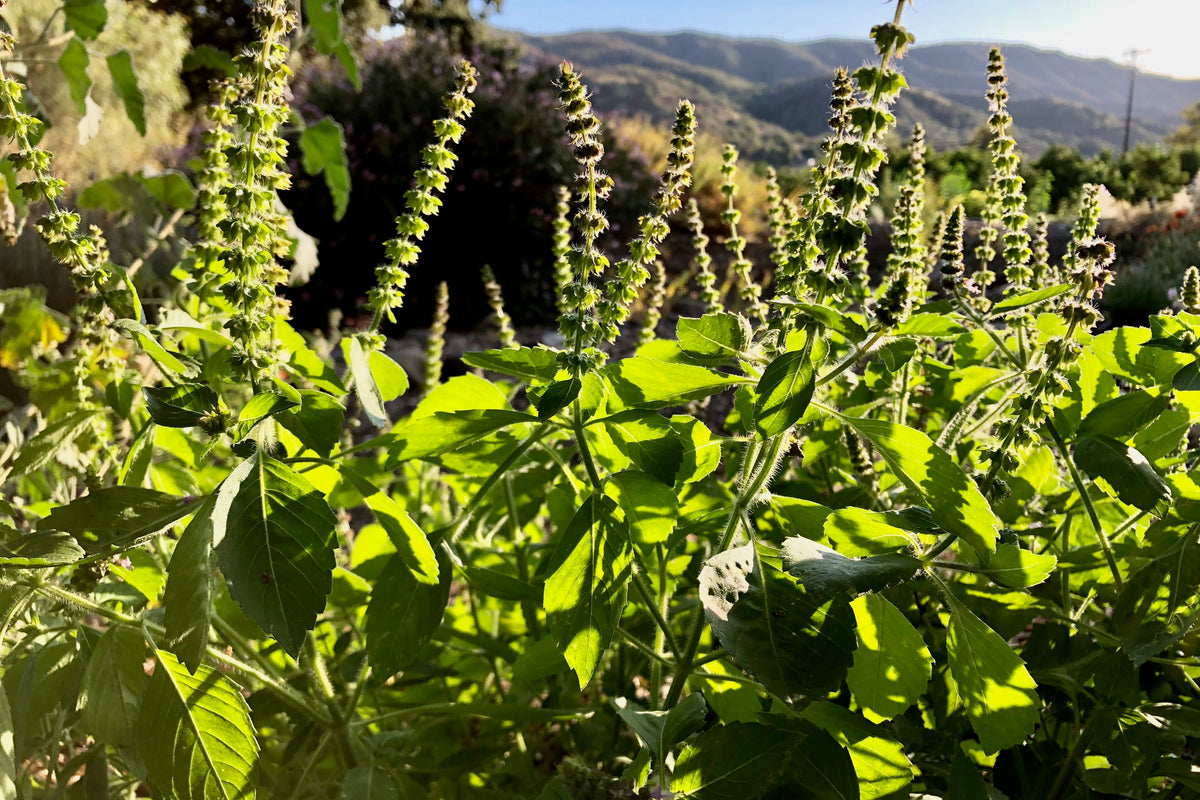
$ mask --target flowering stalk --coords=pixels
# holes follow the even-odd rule
[[[942,284],[957,294],[964,281],[964,258],[963,243],[965,223],[965,211],[961,204],[955,206],[947,219],[939,253],[940,268]]]
[[[770,232],[768,241],[771,246],[771,261],[778,267],[786,261],[786,252],[787,232],[790,221],[790,212],[782,195],[777,173],[773,167],[768,167],[766,178],[767,221]]]
[[[646,302],[642,322],[637,341],[639,347],[655,338],[658,324],[661,319],[667,291],[666,271],[660,260],[654,263],[654,278],[651,284],[651,290]]]
[[[560,313],[564,312],[564,307],[566,287],[572,282],[572,277],[569,256],[571,249],[570,190],[561,185],[557,190],[556,197],[555,215],[552,225],[552,252],[554,259],[554,273],[556,288],[556,304]]]
[[[1195,266],[1191,266],[1185,272],[1182,284],[1180,297],[1183,310],[1193,314],[1200,314],[1200,270]]]
[[[435,308],[426,345],[423,375],[423,388],[426,395],[441,383],[445,337],[449,317],[448,310],[448,284],[443,280],[437,287]]]
[[[739,154],[735,146],[731,144],[726,144],[723,153],[721,170],[722,178],[721,191],[727,202],[727,207],[722,213],[722,219],[729,227],[730,234],[725,243],[726,249],[732,254],[731,271],[736,277],[740,286],[739,295],[745,304],[750,315],[761,320],[765,319],[767,311],[766,304],[761,300],[762,289],[754,280],[751,273],[752,264],[744,255],[746,239],[738,234],[738,225],[742,213],[735,207],[735,200],[738,190],[736,179],[737,162]]]
[[[692,232],[695,255],[694,263],[698,271],[697,278],[701,298],[706,306],[706,313],[714,313],[721,310],[720,293],[716,287],[717,276],[712,270],[712,259],[708,252],[709,237],[705,234],[699,207],[695,199],[689,199],[688,206],[687,222]]]
[[[0,58],[0,137],[15,142],[17,149],[6,157],[18,173],[26,172],[31,176],[16,187],[30,203],[43,199],[50,210],[34,225],[54,259],[68,268],[78,300],[73,316],[77,324],[75,356],[71,367],[75,400],[84,407],[92,404],[91,380],[94,371],[112,378],[120,373],[124,362],[117,350],[117,335],[112,325],[116,318],[113,308],[119,303],[118,294],[109,288],[112,269],[102,232],[94,226],[85,234],[79,232],[80,216],[61,207],[58,202],[66,187],[65,181],[54,176],[51,168],[52,154],[34,144],[40,137],[44,124],[25,110],[22,85],[6,75]],[[12,51],[16,38],[0,31],[0,52]]]
[[[1030,270],[1031,286],[1035,288],[1050,285],[1054,276],[1049,260],[1048,233],[1049,220],[1046,214],[1042,213],[1036,217],[1031,243],[1031,253]]]
[[[501,288],[497,281],[491,268],[485,265],[482,269],[482,276],[490,307],[493,312],[498,331],[501,346],[506,349],[517,347],[515,332],[511,319],[505,310]]]
[[[229,215],[226,197],[231,181],[227,152],[234,144],[232,107],[237,97],[237,88],[232,80],[227,79],[219,83],[216,89],[214,102],[206,107],[205,114],[213,126],[204,133],[204,145],[200,155],[201,165],[197,178],[196,226],[198,239],[192,249],[192,261],[195,281],[192,292],[205,303],[212,303],[220,299],[214,293],[222,278],[222,271],[219,267],[225,248],[222,227]]]
[[[382,347],[385,338],[377,332],[384,320],[395,322],[394,311],[402,305],[404,291],[409,275],[406,269],[417,262],[420,252],[419,241],[423,238],[429,227],[426,217],[436,214],[442,203],[436,195],[443,192],[449,180],[448,174],[458,159],[449,146],[459,142],[465,131],[463,123],[471,114],[475,104],[469,97],[476,87],[477,70],[466,60],[459,62],[454,89],[442,98],[447,116],[434,122],[435,140],[422,151],[423,167],[415,173],[416,186],[405,194],[406,212],[396,219],[397,236],[386,243],[387,261],[376,269],[376,285],[368,294],[368,308],[374,313],[368,330],[360,336],[366,346],[375,349]]]
[[[918,124],[914,129],[910,147],[910,162],[909,169],[901,187],[892,222],[892,253],[888,259],[889,283],[875,309],[876,317],[885,328],[893,328],[903,323],[909,316],[919,291],[918,282],[924,270],[925,258],[922,217],[924,202],[923,188],[925,177],[924,161],[925,145],[923,128]]]

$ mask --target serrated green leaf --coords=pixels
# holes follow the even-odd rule
[[[273,391],[265,391],[254,395],[246,404],[239,413],[238,421],[248,425],[252,425],[262,420],[297,407],[297,403]]]
[[[70,534],[53,531],[47,531],[38,533],[10,538],[0,544],[0,570],[53,567],[71,564],[83,558],[86,554]]]
[[[773,784],[784,767],[786,757],[792,750],[792,742],[777,729],[756,723],[735,723],[713,727],[704,732],[682,752],[676,764],[671,787],[676,793],[695,800],[742,800],[759,796]]]
[[[585,501],[567,526],[554,540],[542,604],[547,614],[549,627],[562,654],[576,675],[581,689],[589,684],[614,633],[626,602],[632,562],[628,529],[613,517],[613,505],[610,499],[593,495]]]
[[[669,421],[654,411],[631,409],[596,421],[592,424],[602,424],[618,450],[628,458],[641,470],[668,486],[673,486],[683,460],[683,447]]]
[[[164,797],[176,800],[251,800],[255,797],[258,780],[257,758],[259,750],[246,703],[237,687],[218,672],[201,665],[193,676],[168,652],[155,650],[155,672],[142,700],[137,730],[137,744],[150,782]]]
[[[1102,477],[1113,487],[1122,501],[1148,512],[1153,512],[1171,501],[1171,490],[1167,483],[1154,469],[1149,460],[1137,450],[1107,436],[1097,436],[1079,439],[1074,451],[1074,462],[1086,473],[1093,477]]]
[[[341,783],[341,797],[345,800],[402,800],[402,795],[393,778],[382,767],[365,764],[359,764],[347,772]]]
[[[781,433],[791,428],[803,416],[811,400],[815,386],[815,376],[810,358],[806,351],[788,351],[775,358],[764,371],[758,385],[754,413],[755,429],[762,440]]]
[[[911,339],[900,339],[886,344],[877,351],[877,356],[889,372],[896,372],[911,361],[917,351],[917,343]]]
[[[159,342],[155,336],[144,324],[132,319],[119,319],[111,324],[116,328],[133,335],[147,355],[153,360],[158,367],[168,374],[174,376],[195,377],[198,371],[192,366],[184,363],[177,355],[166,350]]]
[[[54,508],[48,516],[39,522],[39,529],[69,532],[89,555],[112,553],[135,546],[143,541],[164,531],[191,511],[193,498],[177,496],[144,488],[128,486],[116,486],[95,490],[67,505]]]
[[[992,306],[988,312],[989,317],[998,317],[1010,312],[1040,303],[1071,291],[1073,285],[1069,283],[1064,283],[1049,287],[1022,292],[1008,297]]]
[[[703,727],[707,711],[707,706],[702,695],[693,692],[670,711],[649,711],[625,698],[616,698],[611,702],[617,713],[631,728],[649,749],[659,763],[669,754],[675,745]]]
[[[499,430],[522,423],[537,422],[537,418],[525,413],[501,409],[479,409],[471,411],[437,412],[428,416],[411,418],[401,431],[389,435],[386,440],[389,457],[388,464],[393,465],[401,461],[436,456],[461,448]]]
[[[629,525],[632,540],[639,544],[650,544],[666,541],[675,527],[678,516],[678,499],[673,489],[650,475],[637,471],[623,471],[610,476],[605,486],[605,493],[615,501],[619,512]]]
[[[432,638],[441,622],[448,601],[453,570],[444,557],[439,560],[440,579],[437,585],[419,582],[404,560],[394,555],[389,558],[377,580],[366,611],[366,646],[374,670],[378,676],[388,676],[408,668],[417,661],[423,648]]]
[[[276,320],[275,327],[276,336],[285,349],[286,360],[284,365],[288,372],[301,377],[310,382],[317,388],[336,396],[346,395],[347,391],[336,371],[319,356],[306,342],[303,336],[282,320]]]
[[[863,341],[867,335],[865,329],[856,321],[847,315],[827,306],[789,300],[785,304],[801,311],[808,317],[822,327],[837,332],[853,344]]]
[[[968,718],[986,753],[993,753],[1019,744],[1032,733],[1039,719],[1040,702],[1036,684],[1019,656],[1009,647],[1008,643],[952,595],[948,594],[952,611],[949,622],[946,643],[950,669],[959,696],[965,706]]]
[[[197,509],[191,521],[180,537],[168,566],[168,574],[163,600],[166,635],[165,644],[194,675],[202,661],[208,641],[216,564],[214,553],[214,524],[216,516],[227,517],[234,494],[227,493],[223,496],[212,495]]]
[[[1114,376],[1142,386],[1166,386],[1183,366],[1195,360],[1192,356],[1146,346],[1152,335],[1148,328],[1124,326],[1109,330],[1095,337],[1088,347],[1098,358],[1106,370]]]
[[[324,609],[331,586],[337,520],[323,496],[303,476],[290,467],[260,452],[247,459],[231,473],[217,492],[217,510],[229,503],[227,517],[215,516],[213,537],[221,569],[233,600],[293,657],[298,655],[304,636]]]
[[[715,437],[702,421],[686,415],[677,415],[670,418],[670,424],[679,437],[683,448],[680,468],[676,476],[676,484],[681,486],[699,481],[711,474],[720,466],[722,440]]]
[[[1049,554],[1037,554],[1013,544],[1002,544],[997,546],[996,551],[982,572],[998,584],[1011,588],[1025,588],[1039,584],[1046,580],[1056,567],[1058,558]]]
[[[17,478],[41,469],[55,457],[64,446],[70,443],[83,434],[99,416],[99,412],[85,410],[73,412],[50,424],[24,445],[13,462],[9,478]]]
[[[896,329],[896,334],[901,335],[936,339],[953,338],[966,332],[966,328],[949,316],[935,313],[918,313],[911,316]]]
[[[81,697],[84,719],[91,733],[108,745],[118,747],[132,744],[135,739],[141,702],[149,682],[144,666],[146,655],[146,643],[140,632],[132,628],[112,627],[100,638],[91,655],[83,676]]]
[[[146,478],[153,459],[155,438],[157,427],[153,421],[146,423],[131,444],[118,473],[118,480],[121,485],[141,487],[146,482]]]
[[[1172,388],[1179,391],[1195,391],[1200,390],[1200,361],[1193,361],[1182,366],[1174,375],[1171,380]]]
[[[920,540],[906,529],[894,524],[895,520],[885,514],[852,507],[828,513],[824,518],[821,530],[823,534],[840,554],[850,557],[878,555],[919,546]]]
[[[555,351],[542,347],[517,347],[519,348],[498,349],[476,352],[470,352],[463,355],[462,360],[466,365],[518,378],[524,381],[552,381],[558,371],[557,355]]]
[[[857,624],[858,647],[855,652],[853,664],[847,674],[846,681],[859,707],[870,720],[879,721],[893,718],[905,711],[923,695],[931,675],[932,657],[920,635],[904,615],[881,594],[871,593],[856,598],[851,604]]]
[[[181,66],[181,71],[187,71],[201,69],[211,69],[221,72],[230,77],[236,75],[236,68],[230,55],[224,51],[212,45],[202,44],[196,45],[184,56]]]
[[[747,383],[746,379],[728,375],[700,366],[660,361],[648,358],[634,357],[615,362],[605,367],[603,372],[618,399],[628,407],[656,409],[679,405],[717,393],[731,386]]]
[[[305,127],[299,141],[303,168],[308,175],[323,173],[334,207],[334,221],[340,220],[344,217],[348,204],[351,188],[351,178],[345,148],[343,127],[331,117],[325,117],[316,123]],[[325,8],[328,4],[323,0],[308,0],[305,5],[309,8],[318,7]],[[310,30],[316,31],[316,20],[309,16]],[[330,4],[336,9],[339,3],[335,0]]]
[[[849,592],[835,585],[808,587],[784,570],[781,556],[763,545],[758,551],[750,544],[723,552],[707,561],[699,576],[700,595],[706,617],[717,639],[741,668],[745,669],[769,690],[784,700],[823,693],[837,687],[851,663],[855,639]]]
[[[751,340],[751,330],[748,321],[742,315],[726,312],[709,313],[700,318],[680,317],[677,323],[677,336],[680,348],[687,354],[709,358],[734,359],[746,350]]]
[[[999,522],[986,499],[954,459],[922,433],[911,428],[886,421],[861,418],[839,417],[868,439],[890,468],[907,487],[920,496],[932,513],[934,522],[943,529],[956,535],[973,547],[982,558],[994,551],[998,533]]]
[[[141,136],[146,136],[145,99],[134,72],[131,54],[126,50],[121,50],[106,57],[109,72],[112,78],[114,90],[123,103],[127,116]]]
[[[542,420],[549,419],[572,403],[579,396],[582,386],[581,380],[577,377],[572,377],[565,380],[555,382],[546,387],[537,398],[536,405],[538,418]]]
[[[418,582],[432,585],[439,583],[439,570],[437,557],[426,535],[401,506],[385,493],[376,489],[371,483],[348,467],[343,466],[341,471],[364,496],[367,505],[378,522],[384,529],[402,561],[409,567]]]
[[[196,426],[206,417],[218,413],[221,407],[220,397],[207,385],[195,383],[183,383],[171,386],[153,387],[145,387],[143,391],[148,411],[154,422],[165,427],[180,428]]]
[[[1111,436],[1126,439],[1130,437],[1154,420],[1170,405],[1170,395],[1158,395],[1138,389],[1095,406],[1081,422],[1076,432],[1077,437]]]
[[[913,767],[902,745],[888,734],[885,729],[868,721],[846,708],[826,701],[818,701],[808,706],[802,715],[827,733],[842,747],[848,751],[857,781],[858,793],[861,800],[874,800],[878,798],[893,797],[913,781]]]
[[[79,38],[86,40],[95,39],[106,26],[108,15],[104,0],[65,0],[62,6],[67,26],[76,33]]]
[[[79,37],[74,37],[68,41],[58,60],[58,64],[67,83],[72,99],[75,103],[80,114],[86,113],[87,107],[86,100],[93,82],[87,72],[90,61],[86,46]]]
[[[328,457],[340,442],[345,416],[345,409],[336,399],[320,391],[304,389],[299,392],[301,399],[300,408],[279,414],[278,420],[281,425],[297,436],[303,444],[322,456]]]
[[[361,90],[362,86],[358,66],[354,54],[343,35],[341,0],[305,0],[305,18],[315,46],[318,52],[328,55],[334,55],[342,65],[356,90]]]

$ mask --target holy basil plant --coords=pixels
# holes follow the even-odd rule
[[[1097,237],[1100,187],[1090,187],[1064,259],[1050,261],[1043,226],[1029,223],[999,50],[979,80],[989,100],[991,178],[969,271],[961,205],[926,223],[923,131],[916,128],[890,213],[893,247],[881,279],[869,280],[864,245],[910,36],[896,18],[873,29],[874,62],[834,76],[829,137],[804,193],[787,198],[771,177],[769,270],[749,261],[737,197],[737,150],[723,152],[719,230],[730,252],[728,275],[718,276],[698,207],[692,205],[693,275],[703,314],[671,316],[663,258],[691,182],[697,118],[690,103],[679,104],[660,186],[620,258],[606,253],[604,140],[580,75],[565,63],[558,82],[566,135],[580,166],[557,212],[560,346],[534,345],[511,329],[498,283],[485,278],[503,345],[462,356],[463,375],[441,379],[449,290],[442,288],[423,375],[409,376],[384,334],[456,167],[455,145],[471,130],[475,69],[461,63],[401,211],[358,326],[314,338],[292,329],[275,287],[287,278],[288,218],[275,192],[286,183],[287,78],[292,50],[310,41],[358,76],[336,5],[307,5],[303,32],[288,2],[268,0],[255,11],[262,41],[232,64],[236,78],[216,88],[182,260],[153,305],[68,206],[17,74],[0,58],[0,130],[12,145],[3,173],[42,214],[36,230],[71,273],[80,304],[69,322],[40,313],[31,294],[3,329],[30,403],[6,411],[0,480],[0,798],[575,798],[1183,798],[1199,796],[1200,473],[1190,431],[1200,419],[1200,273],[1191,274],[1180,304],[1139,327],[1104,328],[1095,302],[1111,277],[1112,246]],[[334,119],[302,134],[305,169],[326,171],[339,215],[350,187]],[[64,4],[70,83],[106,15],[102,0]],[[51,319],[62,334],[7,334]]]

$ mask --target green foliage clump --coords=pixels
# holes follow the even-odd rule
[[[441,227],[466,252],[482,236],[492,265],[503,263],[502,237],[449,213],[491,80],[513,75],[469,62],[443,75],[442,116],[430,115],[407,173],[365,205],[356,183],[346,219],[388,217],[372,235],[393,238],[371,288],[373,321],[307,338],[278,294],[288,235],[279,202],[292,177],[282,138],[290,52],[305,38],[283,0],[257,5],[258,37],[218,93],[196,193],[209,202],[152,315],[124,269],[71,209],[23,87],[0,58],[0,137],[10,144],[5,163],[55,258],[72,272],[81,301],[69,319],[46,312],[35,290],[0,293],[0,363],[30,387],[30,403],[5,409],[0,479],[0,796],[392,798],[786,798],[1195,796],[1200,707],[1195,629],[1200,616],[1200,473],[1189,433],[1200,420],[1200,271],[1183,273],[1180,309],[1151,316],[1148,327],[1100,328],[1099,296],[1111,279],[1112,245],[1099,236],[1100,186],[1088,183],[1061,270],[1047,263],[1044,219],[1033,223],[1008,118],[1002,56],[991,55],[987,258],[967,273],[962,203],[927,226],[924,132],[915,130],[898,188],[887,282],[872,294],[858,275],[903,76],[898,65],[912,37],[896,15],[871,33],[878,60],[834,80],[830,133],[808,190],[790,205],[769,182],[771,243],[760,285],[737,228],[735,149],[725,151],[727,241],[743,291],[722,306],[692,188],[697,116],[680,102],[662,175],[631,230],[613,230],[620,174],[606,175],[606,144],[582,77],[563,63],[555,103],[569,158],[545,213],[552,249],[544,280],[559,287],[560,347],[515,342],[501,288],[488,272],[479,288],[504,335],[502,346],[462,356],[473,373],[453,376],[443,366],[451,299],[467,293],[431,243]],[[652,312],[627,331],[636,302],[653,312],[667,292],[656,265],[685,201],[705,313],[680,317],[665,339]],[[298,140],[306,173],[324,172],[331,204],[347,201],[345,177],[365,155],[350,119],[308,126]],[[423,361],[406,370],[381,324],[423,277],[439,286]],[[83,28],[98,5],[70,1],[62,11]],[[382,93],[368,66],[363,91]]]

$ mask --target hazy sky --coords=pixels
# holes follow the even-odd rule
[[[1150,50],[1139,56],[1139,64],[1144,70],[1181,77],[1200,77],[1200,0],[917,0],[913,6],[905,8],[903,22],[916,37],[918,45],[944,41],[1026,42],[1038,47],[1122,61],[1128,49]],[[503,11],[490,19],[495,26],[537,34],[612,28],[659,32],[694,30],[744,37],[766,37],[800,42],[829,37],[864,38],[873,24],[891,19],[895,3],[878,0],[504,0]]]

